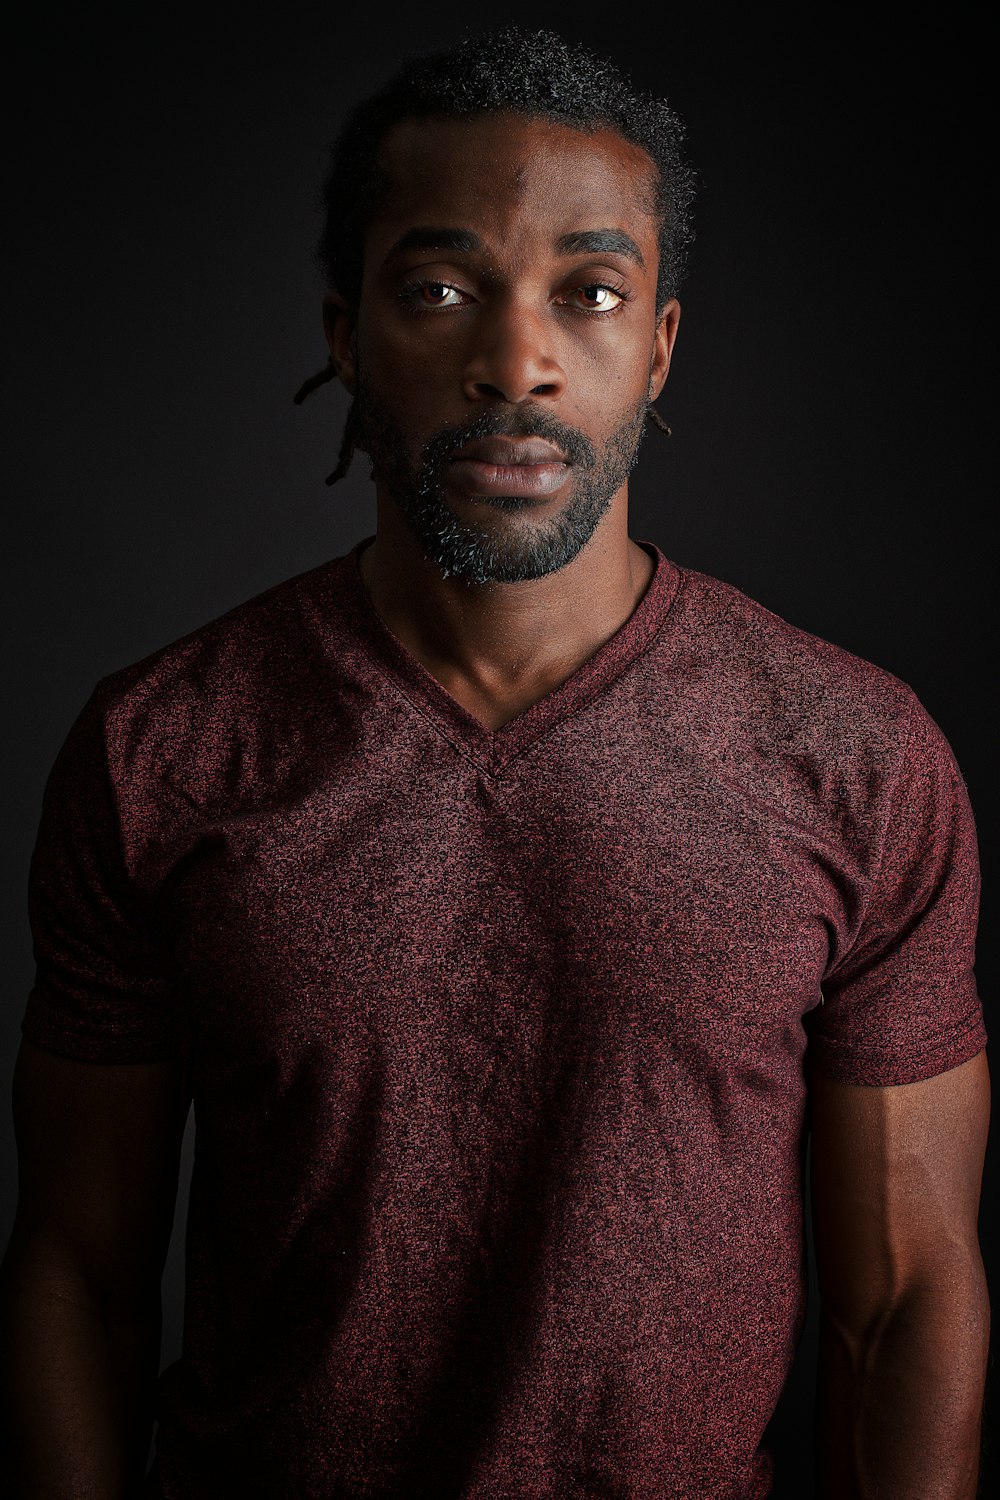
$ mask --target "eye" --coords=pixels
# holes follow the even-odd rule
[[[612,311],[623,303],[626,299],[624,291],[604,283],[581,285],[569,295],[580,299],[580,303],[589,311],[603,313]]]
[[[434,281],[416,281],[406,285],[402,290],[400,295],[405,302],[415,309],[460,306],[463,298],[463,293],[450,284]]]

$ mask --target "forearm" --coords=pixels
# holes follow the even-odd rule
[[[981,1421],[989,1338],[989,1302],[981,1263],[942,1286],[916,1288],[864,1333],[852,1332],[821,1310],[817,1421],[817,1497],[826,1500],[975,1500],[980,1458]]]
[[[152,1403],[159,1357],[160,1311],[158,1295],[132,1305],[96,1297],[79,1274],[14,1239],[0,1277],[0,1323],[2,1327],[5,1446],[18,1500],[57,1496],[69,1500],[131,1500],[141,1481],[152,1425]]]

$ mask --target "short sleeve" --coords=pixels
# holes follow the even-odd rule
[[[21,1026],[24,1037],[39,1047],[77,1060],[108,1063],[161,1061],[180,1054],[181,1046],[169,968],[149,910],[150,903],[130,879],[126,869],[119,807],[109,770],[103,717],[96,688],[70,729],[50,771],[43,794],[41,816],[29,872],[29,912],[37,972]]]
[[[862,918],[854,940],[822,979],[822,1002],[807,1018],[810,1056],[824,1073],[841,1082],[882,1086],[918,1081],[949,1070],[974,1057],[988,1041],[974,971],[980,880],[976,827],[967,789],[946,738],[912,692],[896,773],[889,782],[888,807],[880,819],[881,833],[874,878],[864,897]]]

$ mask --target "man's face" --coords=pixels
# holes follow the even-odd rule
[[[577,556],[617,497],[624,505],[627,476],[637,455],[648,400],[663,386],[679,309],[672,303],[657,321],[655,302],[659,234],[651,199],[654,168],[645,154],[609,130],[586,134],[556,123],[494,114],[472,120],[405,121],[388,134],[379,159],[389,181],[382,209],[367,237],[360,303],[354,327],[342,316],[330,339],[346,382],[355,392],[359,444],[372,458],[374,479],[406,515],[424,551],[444,572],[478,583],[536,579],[564,567]]]

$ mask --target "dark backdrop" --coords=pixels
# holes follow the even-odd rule
[[[692,12],[516,6],[490,15],[443,1],[396,17],[375,6],[165,7],[54,6],[17,26],[5,316],[9,442],[6,503],[10,726],[6,735],[8,934],[0,1082],[6,1096],[32,964],[23,890],[44,779],[59,744],[95,682],[273,583],[343,551],[374,528],[374,499],[362,464],[334,491],[321,484],[335,457],[346,398],[329,387],[298,409],[291,394],[325,359],[313,249],[324,154],[344,108],[378,83],[403,55],[450,44],[464,28],[513,19],[548,25],[611,55],[682,113],[701,182],[695,252],[672,374],[661,403],[675,437],[648,436],[633,487],[632,536],[656,540],[670,557],[728,580],[791,621],[889,669],[911,685],[948,736],[967,780],[979,827],[985,890],[978,970],[990,1024],[997,966],[995,797],[986,721],[994,658],[987,638],[992,569],[986,546],[987,394],[984,103],[986,42],[969,6],[913,7],[894,23],[876,7],[700,6]],[[780,1495],[808,1495],[815,1309],[774,1428]],[[165,1358],[178,1348],[183,1194],[166,1282]],[[988,1266],[996,1267],[995,1166],[987,1166],[982,1231]],[[5,1239],[14,1201],[14,1160],[8,1108],[3,1117]]]

